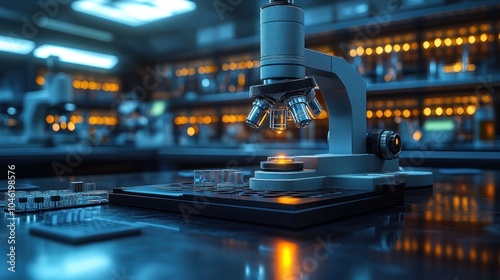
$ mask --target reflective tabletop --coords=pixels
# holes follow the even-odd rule
[[[143,227],[140,235],[78,245],[71,245],[35,236],[29,234],[29,227],[43,219],[42,214],[18,215],[15,221],[15,272],[9,271],[9,216],[3,213],[0,250],[2,263],[0,279],[261,279],[500,279],[500,172],[471,169],[436,169],[434,189],[406,190],[404,205],[355,216],[323,225],[300,230],[290,230],[201,217],[195,214],[188,217],[179,214],[113,205],[96,206],[93,210],[94,216],[114,220],[127,221]],[[110,190],[114,187],[189,181],[189,172],[164,172],[18,180],[17,184],[34,184],[43,189],[66,189],[70,181],[79,180],[96,183],[98,188]]]

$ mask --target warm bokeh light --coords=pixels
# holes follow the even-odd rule
[[[392,111],[388,109],[387,108],[384,112],[384,116],[388,118],[392,116]]]
[[[482,42],[486,42],[488,39],[488,35],[483,33],[483,34],[480,35],[480,39]]]
[[[386,53],[390,53],[392,50],[392,46],[389,44],[387,44],[384,49]]]
[[[430,116],[432,111],[431,110],[429,107],[427,107],[423,110],[423,114],[426,116]]]
[[[363,47],[359,46],[356,50],[356,53],[358,56],[362,56],[363,55],[365,51]]]
[[[403,115],[405,118],[409,118],[411,115],[411,114],[410,110],[406,109],[403,111]]]
[[[459,38],[456,38],[456,44],[460,46],[461,45],[463,44],[463,39],[461,37],[457,37]]]
[[[370,119],[372,118],[374,114],[373,113],[371,110],[367,110],[366,115],[367,118]]]
[[[444,111],[442,107],[437,107],[435,110],[435,114],[438,116],[441,116],[442,115]]]
[[[44,77],[40,76],[38,76],[35,81],[36,81],[36,83],[40,86],[44,85],[45,83],[45,81]]]
[[[191,137],[195,135],[196,132],[194,127],[188,127],[186,131],[187,135]]]
[[[383,53],[384,49],[380,46],[379,45],[376,49],[376,53],[379,55]]]
[[[52,124],[53,123],[55,119],[53,115],[47,115],[46,117],[46,121],[48,124]]]
[[[476,40],[475,36],[472,35],[468,37],[468,40],[469,44],[473,44],[477,41]]]
[[[356,55],[356,50],[355,49],[351,49],[349,52],[349,54],[351,57],[355,57]]]
[[[436,46],[437,48],[441,46],[442,42],[443,41],[439,38],[436,38],[434,41],[435,48]]]
[[[378,110],[376,111],[376,115],[378,118],[382,118],[383,116],[383,111],[382,110]]]
[[[447,114],[445,115],[451,116],[453,113],[453,109],[451,108],[447,108],[445,112]]]
[[[237,65],[235,62],[231,62],[229,65],[229,69],[233,71],[236,70],[237,66]]]
[[[52,126],[53,131],[58,132],[60,129],[60,125],[58,123],[54,123]]]
[[[428,41],[424,41],[423,43],[423,47],[424,49],[428,49],[430,47],[430,43]]]
[[[403,45],[403,50],[406,52],[410,50],[410,44],[406,43],[404,44]]]
[[[67,126],[68,130],[70,131],[74,131],[76,127],[74,123],[73,122],[69,122]]]
[[[80,89],[81,87],[81,81],[77,80],[74,80],[72,83],[73,87],[76,89]]]
[[[413,139],[416,141],[420,141],[423,135],[421,131],[417,130],[413,133]]]
[[[393,48],[395,52],[399,52],[401,50],[401,46],[399,44],[395,44]]]
[[[476,107],[473,105],[469,105],[468,107],[467,105],[466,111],[468,115],[473,115],[476,111]]]
[[[373,49],[372,48],[368,48],[365,50],[366,54],[366,55],[370,56],[368,55],[372,55],[373,51]]]
[[[447,38],[444,40],[444,44],[447,46],[451,46],[452,44],[452,39],[451,38]]]

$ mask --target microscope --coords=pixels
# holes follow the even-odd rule
[[[305,47],[304,11],[291,0],[270,0],[260,11],[260,36],[261,60],[260,77],[263,83],[250,87],[249,97],[256,99],[245,123],[254,128],[260,127],[268,114],[270,128],[281,134],[286,129],[288,120],[293,120],[295,127],[302,128],[308,126],[322,111],[321,105],[316,98],[316,93],[322,93],[326,104],[329,118],[329,130],[328,137],[329,153],[320,155],[285,157],[269,157],[267,161],[261,162],[261,168],[249,182],[250,189],[272,191],[296,191],[327,188],[333,187],[366,190],[377,190],[381,186],[404,184],[406,188],[428,186],[432,185],[432,173],[428,172],[406,171],[399,167],[399,157],[402,147],[401,138],[397,132],[381,129],[366,134],[366,83],[358,72],[343,59],[307,49]]]
[[[47,133],[46,128],[45,119],[49,108],[60,106],[64,106],[64,110],[67,111],[74,110],[74,105],[67,106],[69,105],[73,98],[71,77],[69,75],[62,73],[55,73],[52,71],[58,59],[57,58],[49,57],[47,61],[49,72],[45,78],[45,83],[42,90],[26,93],[23,100],[24,122],[24,142],[29,143],[37,143],[49,141],[51,140],[51,135]]]
[[[271,157],[261,163],[261,170],[255,171],[254,177],[243,183],[242,173],[232,169],[216,170],[197,170],[193,172],[193,181],[154,185],[122,187],[115,188],[109,196],[111,204],[148,208],[180,213],[187,223],[194,216],[205,216],[292,229],[299,229],[374,210],[403,204],[405,188],[432,186],[432,172],[403,171],[399,166],[399,157],[402,147],[401,138],[396,132],[380,129],[366,134],[366,84],[358,72],[343,59],[310,50],[304,49],[304,12],[291,1],[271,1],[261,9],[261,63],[260,74],[263,84],[250,87],[250,97],[256,99],[245,123],[255,128],[260,127],[269,114],[270,128],[280,133],[286,130],[288,119],[300,128],[305,127],[321,114],[322,108],[315,94],[323,94],[329,114],[329,154],[288,157],[283,156]]]

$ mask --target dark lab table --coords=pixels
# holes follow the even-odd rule
[[[28,228],[42,219],[42,215],[21,215],[16,225],[16,273],[8,272],[6,263],[7,245],[6,218],[1,220],[1,262],[0,279],[197,279],[461,279],[500,279],[500,172],[469,169],[436,169],[434,190],[427,189],[407,191],[404,205],[356,216],[304,230],[294,231],[192,216],[188,221],[178,214],[112,205],[99,206],[95,212],[101,217],[138,223],[144,227],[141,235],[74,246],[29,235]],[[17,182],[37,184],[44,189],[66,187],[70,179],[96,182],[99,188],[109,189],[113,187],[191,180],[175,172],[159,172],[66,178],[62,181],[52,178],[21,180]]]

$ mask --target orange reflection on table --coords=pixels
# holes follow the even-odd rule
[[[301,269],[299,260],[298,251],[298,245],[294,243],[288,241],[282,240],[278,240],[275,244],[275,275],[274,279],[287,279],[292,276]]]

